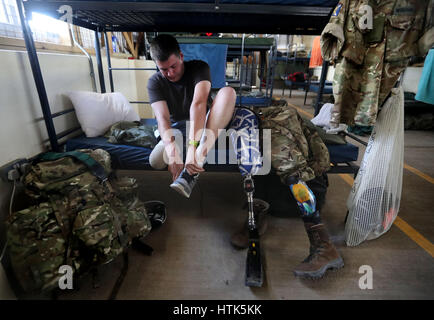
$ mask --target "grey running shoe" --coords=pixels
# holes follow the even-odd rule
[[[179,193],[187,198],[189,198],[199,176],[199,174],[193,175],[193,176],[189,174],[185,168],[184,168],[180,175],[178,177],[170,186],[173,189]]]

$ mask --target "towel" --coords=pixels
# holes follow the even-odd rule
[[[434,49],[430,49],[426,58],[419,83],[417,93],[414,99],[420,101],[430,104],[434,104]]]

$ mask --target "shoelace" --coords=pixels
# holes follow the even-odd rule
[[[323,245],[320,246],[315,248],[303,262],[304,263],[310,263],[314,258],[318,258],[325,250],[325,246]]]

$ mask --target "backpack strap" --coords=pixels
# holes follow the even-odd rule
[[[88,154],[76,151],[70,151],[68,152],[58,153],[52,152],[48,152],[41,155],[36,159],[36,162],[43,161],[52,161],[57,160],[64,157],[71,157],[81,162],[86,165],[93,175],[97,177],[101,182],[106,182],[108,178],[107,174],[105,171],[104,167],[89,155]]]
[[[43,154],[36,158],[35,162],[44,161],[52,161],[57,160],[64,157],[71,157],[83,163],[95,177],[97,177],[100,181],[108,190],[110,195],[114,195],[114,191],[108,180],[108,176],[103,166],[93,158],[89,155],[85,153],[77,151],[70,151],[68,152],[59,153],[51,152],[47,152]]]

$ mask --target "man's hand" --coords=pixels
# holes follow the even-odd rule
[[[172,178],[174,182],[178,177],[182,171],[184,167],[184,164],[181,157],[180,157],[176,144],[172,141],[170,142],[166,142],[165,145],[165,151],[168,156],[168,171],[172,174]]]
[[[206,171],[200,166],[199,166],[196,160],[196,147],[191,145],[190,145],[187,152],[186,163],[185,167],[187,171],[190,175],[192,175]]]
[[[172,178],[174,182],[178,177],[182,171],[184,167],[184,164],[182,163],[173,163],[168,165],[168,171],[172,174]]]

